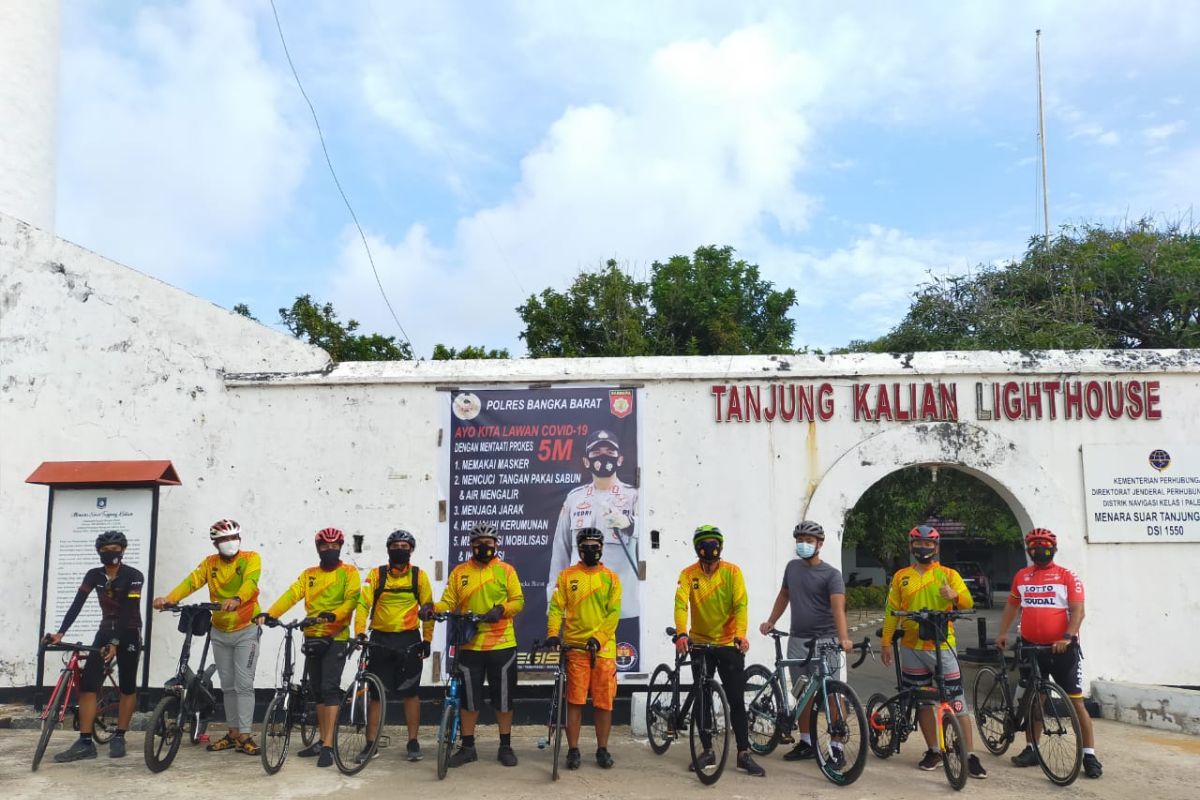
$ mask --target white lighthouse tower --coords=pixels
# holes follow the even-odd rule
[[[58,0],[0,0],[0,212],[49,231],[54,229],[56,196],[57,105],[60,53],[60,5]]]

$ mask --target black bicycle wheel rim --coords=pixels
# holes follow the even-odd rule
[[[689,732],[689,744],[694,772],[702,784],[713,785],[719,780],[726,764],[729,747],[730,726],[728,701],[722,686],[714,681],[707,681],[698,689]],[[703,765],[704,738],[709,738],[714,758],[711,765]]]
[[[453,750],[454,742],[454,719],[458,709],[453,705],[448,703],[444,708],[438,732],[437,775],[439,780],[444,779],[448,771],[450,758]]]
[[[827,680],[823,693],[818,692],[810,712],[810,733],[819,768],[830,782],[842,786],[851,784],[858,779],[864,768],[869,739],[865,715],[858,697],[849,686],[839,681]],[[842,764],[835,763],[835,750],[840,750]]]
[[[960,790],[965,786],[967,779],[967,758],[968,754],[965,746],[963,730],[959,718],[947,709],[943,714],[942,719],[943,752],[942,757],[944,771],[950,786],[956,790]]]
[[[751,749],[757,754],[767,756],[776,749],[781,738],[780,721],[781,712],[784,710],[782,690],[774,674],[764,666],[756,664],[746,668],[744,694],[747,718],[748,733]]]
[[[1080,771],[1082,763],[1082,744],[1079,719],[1073,703],[1062,688],[1051,682],[1040,683],[1030,707],[1026,726],[1043,772],[1055,785],[1066,786],[1074,782]],[[1034,738],[1034,721],[1037,714],[1042,715],[1041,735]]]
[[[887,759],[894,753],[898,708],[896,702],[878,692],[869,697],[866,713],[868,728],[868,744],[871,750],[878,758]]]
[[[384,716],[386,712],[386,693],[380,679],[373,674],[367,673],[353,680],[346,689],[339,707],[333,737],[333,752],[335,763],[341,773],[349,775],[356,774],[367,766],[377,749],[379,733],[385,724]],[[368,717],[372,696],[380,699],[380,721],[376,735],[368,747]],[[365,754],[366,758],[358,759],[359,754]]]
[[[307,748],[315,741],[319,728],[316,716],[316,707],[314,702],[310,699],[308,694],[304,693],[305,700],[303,702],[302,713],[299,718],[299,725],[302,744]]]
[[[58,725],[59,707],[65,703],[66,687],[69,680],[68,670],[63,670],[61,676],[45,706],[46,716],[43,721],[32,764],[32,772],[37,770],[44,755],[53,732]]]
[[[97,698],[97,708],[93,731],[93,738],[97,743],[104,744],[110,741],[115,732],[118,723],[120,692],[110,674],[101,688]]]
[[[144,740],[144,756],[147,767],[153,772],[161,772],[169,767],[178,751],[182,737],[182,731],[179,722],[181,699],[175,695],[169,695],[162,698],[154,709],[148,722]]]
[[[559,672],[556,679],[555,692],[553,699],[552,720],[554,727],[554,737],[552,751],[552,780],[556,782],[559,778],[561,746],[565,727],[565,706],[566,702],[565,693],[566,683],[564,674]]]
[[[655,669],[648,685],[646,699],[646,729],[651,750],[658,755],[665,753],[670,746],[673,737],[672,732],[673,726],[671,718],[674,712],[672,705],[673,686],[672,670],[666,664],[660,664]]]
[[[972,693],[972,702],[974,720],[984,747],[992,754],[998,756],[1003,755],[1013,740],[1014,733],[1009,722],[1012,715],[1011,697],[1006,682],[998,671],[990,667],[982,667],[978,672],[973,682]]]
[[[276,774],[285,762],[290,741],[291,722],[289,718],[290,698],[288,694],[280,692],[276,694],[268,706],[264,717],[260,736],[261,762],[264,769],[270,775]]]

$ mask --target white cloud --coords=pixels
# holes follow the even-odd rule
[[[1179,120],[1174,122],[1157,126],[1148,127],[1142,130],[1142,135],[1145,140],[1152,144],[1159,144],[1164,142],[1168,139],[1185,130],[1187,126],[1184,121]]]

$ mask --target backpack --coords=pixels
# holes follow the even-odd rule
[[[409,566],[412,578],[411,587],[386,588],[387,575],[390,565],[379,565],[378,570],[378,583],[367,619],[368,624],[373,627],[374,614],[381,595],[388,592],[396,593],[411,592],[415,598],[419,598],[418,588],[419,568],[414,565]]]

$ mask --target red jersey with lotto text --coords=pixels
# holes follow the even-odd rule
[[[1045,568],[1027,567],[1017,572],[1013,579],[1010,600],[1017,603],[1021,609],[1020,634],[1023,639],[1038,644],[1050,644],[1063,638],[1067,629],[1069,620],[1069,603],[1084,603],[1084,590],[1081,580],[1070,570],[1053,563]]]

